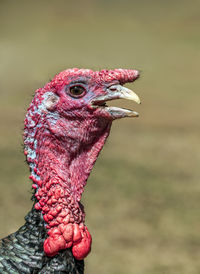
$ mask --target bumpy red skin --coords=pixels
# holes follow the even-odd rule
[[[122,84],[133,81],[139,76],[138,71],[134,70],[122,70],[124,69],[95,71],[83,69],[70,69],[62,72],[55,76],[53,80],[40,89],[36,90],[35,96],[28,110],[25,121],[24,141],[25,147],[25,154],[31,170],[31,178],[33,182],[32,186],[35,190],[35,195],[38,201],[35,205],[35,208],[42,211],[43,216],[46,226],[48,236],[44,243],[44,251],[49,256],[54,256],[61,250],[71,247],[74,257],[79,260],[83,259],[87,256],[91,249],[92,238],[85,224],[85,215],[83,206],[80,202],[81,196],[92,168],[109,134],[111,125],[113,118],[101,110],[92,108],[90,103],[93,98],[105,94],[107,87],[113,84]],[[69,89],[74,83],[83,85],[87,92],[82,98],[74,99],[69,94]]]

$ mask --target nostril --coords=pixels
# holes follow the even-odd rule
[[[109,87],[109,91],[117,91],[117,89],[116,85],[111,86]]]
[[[116,88],[110,88],[111,91],[116,91]]]

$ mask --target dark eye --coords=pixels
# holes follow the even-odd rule
[[[84,96],[84,95],[86,92],[85,88],[81,86],[78,85],[70,87],[69,93],[72,97],[76,98],[80,98],[80,97]]]

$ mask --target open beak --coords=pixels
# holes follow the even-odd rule
[[[96,108],[103,108],[103,110],[107,111],[112,117],[114,119],[122,118],[127,117],[138,117],[139,115],[138,113],[132,110],[116,107],[111,107],[106,105],[106,101],[109,101],[117,99],[125,99],[134,101],[138,104],[141,104],[140,99],[136,93],[129,89],[123,86],[118,84],[119,85],[113,85],[108,88],[107,87],[106,94],[105,94],[101,96],[97,97],[92,100],[92,106]]]

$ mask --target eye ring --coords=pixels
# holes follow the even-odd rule
[[[86,90],[83,86],[79,85],[73,85],[75,86],[71,86],[69,89],[69,92],[68,92],[71,97],[75,98],[79,98],[84,96],[86,92]]]

